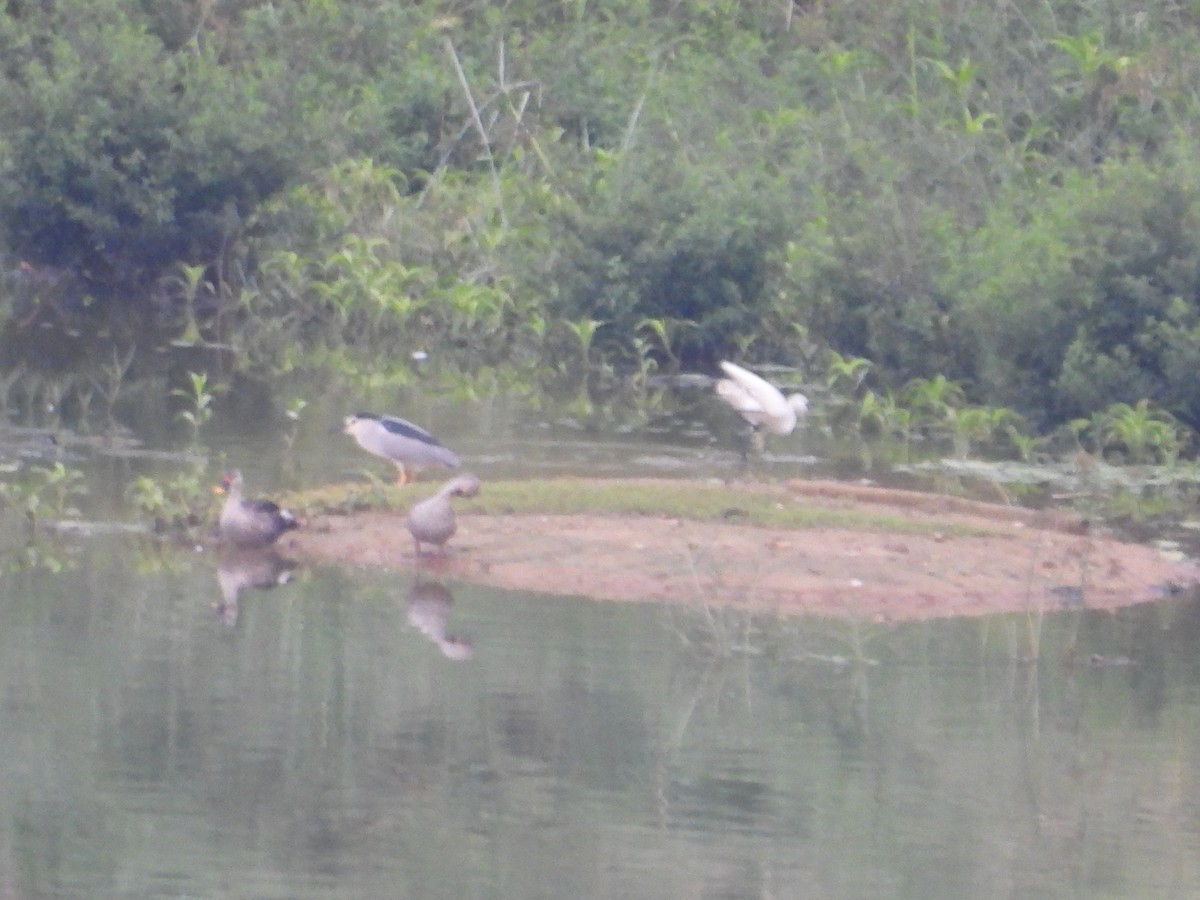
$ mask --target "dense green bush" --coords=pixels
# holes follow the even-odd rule
[[[111,2],[92,4],[56,4],[59,15],[32,16],[21,35],[12,18],[5,20],[6,42],[27,51],[14,57],[0,101],[6,144],[0,167],[0,219],[10,250],[39,266],[66,269],[80,276],[88,292],[106,301],[114,297],[126,303],[148,293],[158,275],[179,260],[217,261],[224,244],[237,232],[239,216],[286,183],[290,175],[283,148],[284,136],[274,132],[270,107],[255,95],[254,85],[203,57],[166,52],[160,41]]]
[[[464,364],[556,367],[584,346],[605,370],[644,372],[658,364],[706,366],[725,353],[811,365],[833,356],[869,358],[872,397],[943,376],[964,387],[966,403],[1012,408],[1043,428],[1145,398],[1188,424],[1199,424],[1200,284],[1196,221],[1200,34],[1194,9],[1178,5],[1132,11],[1107,3],[1017,2],[998,10],[982,4],[792,4],[725,0],[456,3],[79,0],[10,0],[0,16],[0,259],[21,284],[53,284],[55,311],[155,309],[185,336],[241,341],[243,364],[278,370],[316,359],[403,360],[405,352],[431,348]],[[29,302],[0,297],[23,323]]]
[[[994,400],[1060,422],[1118,402],[1132,404],[1147,397],[1191,424],[1200,423],[1200,409],[1192,365],[1196,357],[1190,338],[1195,335],[1200,294],[1200,246],[1196,238],[1200,212],[1200,170],[1190,138],[1179,149],[1178,157],[1151,168],[1141,161],[1113,162],[1087,173],[1076,173],[1034,200],[997,207],[996,214],[972,235],[953,272],[948,292],[959,298],[963,331],[971,334],[981,392]]]
[[[520,355],[541,336],[537,305],[515,292],[496,256],[505,234],[487,215],[472,224],[447,220],[462,209],[453,178],[420,197],[405,192],[407,182],[398,171],[363,161],[349,161],[323,172],[315,184],[298,187],[262,207],[256,227],[264,236],[247,242],[247,250],[258,259],[254,286],[242,292],[240,309],[224,319],[222,337],[234,343],[246,364],[269,372],[289,369],[322,358],[377,377],[400,376],[411,367],[414,352],[436,350],[437,358],[491,366]]]

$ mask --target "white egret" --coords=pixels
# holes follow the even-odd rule
[[[722,361],[720,365],[727,377],[716,381],[716,392],[748,421],[756,430],[764,428],[776,434],[785,435],[793,432],[799,417],[807,413],[808,401],[805,395],[796,393],[785,396],[774,386],[756,374],[729,361]]]

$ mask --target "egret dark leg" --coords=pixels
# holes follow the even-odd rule
[[[763,436],[760,430],[752,426],[738,432],[739,446],[739,452],[743,463],[748,464],[752,456],[761,456],[764,448]]]

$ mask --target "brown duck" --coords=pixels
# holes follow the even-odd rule
[[[291,512],[268,500],[257,499],[247,500],[243,498],[242,491],[243,480],[240,471],[232,470],[222,476],[220,490],[228,495],[218,521],[218,533],[221,538],[236,546],[242,547],[263,546],[271,544],[285,531],[298,527],[298,523]]]
[[[450,502],[452,497],[472,497],[479,493],[480,481],[474,474],[466,473],[449,480],[432,496],[413,505],[407,516],[406,525],[413,537],[417,556],[422,554],[421,544],[432,544],[444,553],[444,545],[456,532],[456,519]]]

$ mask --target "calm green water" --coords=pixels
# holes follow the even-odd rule
[[[271,560],[159,549],[137,537],[52,538],[26,549],[19,525],[0,526],[7,569],[0,577],[0,897],[409,898],[752,898],[1175,897],[1200,895],[1200,784],[1195,774],[1200,747],[1200,602],[1186,596],[1109,615],[1067,610],[1036,624],[1021,616],[903,625],[788,619],[723,610],[504,592],[417,576],[335,567],[295,571],[273,590],[237,586],[285,574]],[[417,401],[373,404],[425,421],[485,477],[555,472],[730,473],[737,456],[701,431],[674,434],[651,423],[613,429],[531,424],[497,402],[459,410]],[[280,444],[280,422],[219,417],[205,439],[211,467],[241,465],[256,492],[351,477],[363,469],[388,474],[329,429],[356,401],[340,396],[313,403],[293,443]],[[178,459],[115,454],[101,445],[66,443],[89,478],[88,517],[120,516],[122,484],[141,471],[169,472]],[[786,477],[813,469],[804,436],[773,448],[762,477]],[[1019,664],[1037,638],[1043,663]]]
[[[1044,623],[1040,668],[1008,662],[1026,634],[1020,617],[888,627],[512,593],[336,568],[301,572],[273,591],[244,590],[234,621],[220,619],[216,561],[203,555],[166,559],[105,540],[86,545],[68,572],[27,571],[6,577],[0,617],[0,886],[11,897],[721,897],[1181,897],[1200,892],[1200,789],[1195,774],[1200,735],[1200,672],[1194,659],[1200,604],[1179,600],[1113,615],[1063,614]],[[1134,665],[1070,667],[1060,660],[1068,644],[1087,655],[1128,656]]]

